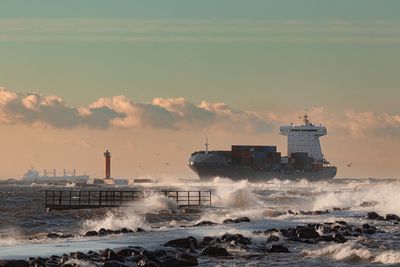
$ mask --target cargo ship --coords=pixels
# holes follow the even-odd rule
[[[322,125],[315,125],[311,123],[307,114],[304,114],[302,125],[289,125],[280,127],[280,134],[287,137],[287,156],[283,156],[277,150],[277,146],[253,145],[232,145],[230,151],[209,151],[207,140],[204,151],[198,151],[191,154],[188,164],[191,169],[198,175],[201,180],[208,180],[218,177],[225,177],[234,180],[238,180],[245,179],[257,181],[262,181],[274,179],[291,180],[306,179],[312,181],[333,179],[337,173],[337,168],[329,163],[323,155],[319,138],[323,136],[327,135],[327,128]]]

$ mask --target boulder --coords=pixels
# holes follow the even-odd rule
[[[250,219],[247,217],[241,217],[233,220],[234,222],[234,223],[249,222],[250,222]]]
[[[186,237],[188,238],[183,238],[179,239],[171,240],[164,244],[164,246],[171,247],[181,248],[185,249],[189,249],[193,250],[197,248],[198,248],[198,242],[196,238],[192,237]]]
[[[320,236],[318,232],[314,229],[310,228],[301,228],[296,230],[296,235],[298,238],[307,239],[318,238]]]
[[[277,242],[281,239],[277,236],[275,235],[270,235],[269,237],[268,235],[267,242],[269,243],[273,242]]]
[[[231,254],[224,248],[213,246],[212,246],[204,248],[201,252],[201,256],[202,255],[213,257],[222,257],[231,256]]]
[[[136,232],[144,232],[146,231],[142,228],[138,228],[137,227]]]
[[[28,261],[22,260],[0,260],[0,267],[28,267],[30,266]]]
[[[137,266],[142,267],[160,267],[160,265],[156,263],[151,261],[152,260],[146,259],[142,259],[138,262]]]
[[[182,211],[182,213],[187,214],[196,214],[201,213],[203,212],[199,209],[189,208],[184,208]]]
[[[102,251],[101,250],[100,257],[105,261],[123,261],[122,257],[118,255],[112,250],[108,248]]]
[[[176,258],[179,262],[178,266],[197,266],[198,264],[198,259],[194,255],[187,253],[182,252],[178,252],[176,256]]]
[[[347,241],[347,239],[341,234],[334,234],[333,237],[334,241],[338,243],[346,243]]]
[[[281,245],[272,245],[271,249],[268,251],[271,253],[289,253],[289,249]]]
[[[232,241],[236,244],[247,245],[251,244],[251,239],[243,236],[244,235],[238,234],[230,234],[226,233],[228,234],[224,234],[221,238],[222,241],[226,243],[231,243]]]
[[[399,221],[400,219],[397,215],[393,214],[387,214],[385,218],[386,220],[390,220]]]
[[[193,226],[208,226],[214,225],[218,224],[210,221],[202,221],[198,223]]]
[[[232,219],[227,219],[223,221],[223,225],[224,224],[234,223],[234,220]]]
[[[85,233],[86,238],[87,237],[98,236],[98,235],[97,231],[89,231]]]
[[[383,220],[384,218],[375,212],[369,212],[368,214],[367,212],[367,217],[368,219],[377,220]]]
[[[48,238],[54,239],[52,238],[57,238],[61,237],[61,235],[57,233],[48,233],[47,235],[47,239]]]

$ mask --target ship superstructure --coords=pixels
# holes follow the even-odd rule
[[[311,123],[307,114],[303,115],[303,124],[297,126],[292,124],[288,126],[280,126],[280,134],[287,136],[287,156],[282,157],[276,146],[234,145],[232,146],[230,151],[209,151],[207,140],[205,151],[198,151],[192,154],[189,160],[189,167],[199,175],[200,179],[208,179],[216,177],[227,177],[235,180],[240,179],[261,180],[277,178],[280,179],[298,179],[305,178],[311,180],[332,179],[336,174],[337,168],[330,165],[323,155],[319,138],[327,134],[327,128],[321,125],[315,125]]]

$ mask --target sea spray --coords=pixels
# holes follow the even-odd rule
[[[97,231],[102,228],[115,230],[123,228],[136,229],[134,228],[140,227],[147,228],[145,217],[146,213],[162,211],[163,210],[172,210],[177,208],[177,204],[175,200],[159,194],[150,192],[152,193],[146,193],[144,198],[140,200],[131,202],[129,205],[109,211],[101,219],[92,219],[86,220],[83,224],[82,230],[83,232],[91,230]]]

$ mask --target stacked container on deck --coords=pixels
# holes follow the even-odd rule
[[[253,170],[260,171],[266,170],[271,171],[279,171],[281,167],[281,153],[277,152],[276,146],[260,146],[238,145],[232,145],[232,161],[233,165],[238,166],[244,166],[252,168]]]

